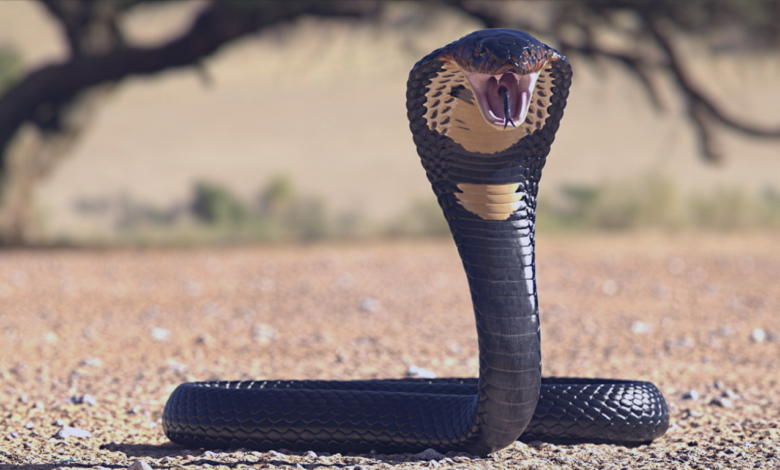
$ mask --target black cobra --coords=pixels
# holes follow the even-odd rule
[[[503,29],[480,30],[426,56],[410,72],[407,94],[408,117],[418,153],[450,227],[468,278],[479,340],[479,378],[423,380],[207,382],[182,384],[174,391],[165,408],[162,428],[171,440],[182,445],[215,448],[287,449],[366,453],[404,453],[433,448],[441,452],[460,451],[484,456],[516,441],[539,440],[558,444],[599,443],[634,445],[651,442],[668,428],[668,414],[662,394],[651,383],[599,379],[541,378],[540,334],[534,264],[534,223],[538,181],[565,107],[571,79],[570,65],[564,56],[523,32]]]

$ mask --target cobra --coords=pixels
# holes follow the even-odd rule
[[[410,72],[407,90],[407,112],[417,151],[449,226],[463,264],[471,293],[479,347],[479,379],[335,381],[260,381],[183,383],[172,393],[163,413],[163,430],[171,440],[182,445],[215,448],[287,449],[363,453],[407,453],[433,448],[440,452],[460,451],[483,456],[521,440],[539,440],[558,444],[597,443],[637,445],[649,442],[663,434],[670,423],[665,401],[656,387],[646,382],[599,379],[541,378],[539,313],[535,277],[534,228],[538,182],[565,108],[571,80],[571,66],[564,56],[524,32],[504,29],[476,31],[422,58]]]

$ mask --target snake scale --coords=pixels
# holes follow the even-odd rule
[[[478,30],[424,57],[411,70],[407,87],[407,110],[412,134],[423,166],[445,216],[458,249],[470,287],[479,345],[479,378],[422,380],[201,382],[181,384],[172,394],[163,413],[163,431],[175,443],[197,447],[308,450],[348,453],[408,453],[433,448],[440,452],[457,451],[483,456],[519,441],[539,440],[557,444],[598,443],[637,445],[649,442],[663,434],[670,423],[664,398],[653,384],[635,381],[541,377],[540,329],[535,276],[534,231],[536,197],[542,169],[562,117],[571,81],[571,66],[564,56],[526,33],[505,29]]]

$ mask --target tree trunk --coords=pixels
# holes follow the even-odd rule
[[[41,180],[65,157],[84,130],[88,127],[100,102],[104,100],[113,86],[104,84],[82,93],[63,109],[58,110],[61,127],[55,131],[48,132],[29,122],[21,126],[8,147],[5,154],[6,170],[0,173],[0,245],[17,245],[36,242],[41,226],[34,213],[34,193]]]

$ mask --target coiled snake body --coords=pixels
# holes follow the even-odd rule
[[[330,452],[385,453],[418,452],[427,448],[487,455],[518,440],[540,440],[559,444],[586,443],[643,444],[663,434],[668,426],[668,414],[662,394],[651,383],[600,379],[541,378],[540,336],[534,261],[534,223],[538,181],[566,104],[571,77],[570,63],[560,53],[522,32],[502,29],[477,31],[421,59],[410,72],[407,91],[408,118],[420,158],[452,232],[468,278],[479,340],[479,378],[423,380],[203,382],[182,384],[172,393],[163,413],[163,430],[171,440],[182,445],[218,448],[317,450]]]

